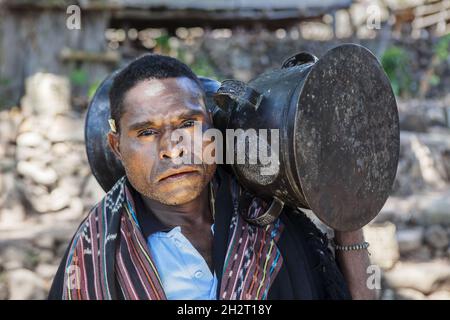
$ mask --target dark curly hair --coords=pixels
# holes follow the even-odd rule
[[[146,54],[133,61],[124,68],[115,76],[109,92],[110,108],[110,116],[115,121],[117,130],[119,131],[119,123],[124,111],[123,105],[123,101],[126,93],[140,81],[151,79],[161,79],[181,77],[186,77],[192,80],[198,84],[200,88],[203,88],[199,79],[187,65],[180,61],[174,58],[157,54]]]

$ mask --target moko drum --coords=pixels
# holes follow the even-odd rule
[[[265,73],[246,83],[233,80],[225,80],[214,97],[219,108],[214,115],[214,123],[225,133],[227,129],[242,129],[244,137],[254,128],[257,132],[267,132],[264,137],[258,136],[258,151],[277,152],[279,164],[268,171],[268,163],[259,159],[251,164],[249,152],[255,141],[246,144],[245,154],[247,161],[239,164],[236,160],[242,149],[228,147],[226,151],[235,161],[231,166],[240,183],[258,196],[274,199],[278,211],[285,205],[309,209],[328,226],[340,231],[350,231],[358,229],[367,224],[378,214],[388,197],[395,178],[399,155],[399,124],[396,100],[389,80],[375,56],[364,47],[352,44],[345,44],[330,50],[320,60],[308,53],[300,53],[286,60],[280,69]],[[278,148],[273,148],[274,140],[269,129],[278,129]],[[276,210],[270,214],[276,216]]]

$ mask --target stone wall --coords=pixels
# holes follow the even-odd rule
[[[57,76],[52,74],[38,73],[26,81],[26,94],[22,100],[21,109],[14,108],[8,111],[0,111],[0,299],[45,299],[58,265],[74,232],[88,210],[102,197],[103,193],[91,174],[85,153],[84,136],[84,115],[72,111],[70,103],[70,87],[67,78]]]
[[[399,164],[392,194],[376,219],[365,228],[365,233],[372,246],[372,261],[383,269],[383,285],[382,298],[387,299],[450,299],[450,129],[449,120],[450,96],[446,99],[436,100],[417,100],[399,101],[401,128],[401,143]]]

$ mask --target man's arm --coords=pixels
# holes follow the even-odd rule
[[[368,288],[367,283],[368,274],[367,269],[370,264],[370,262],[367,250],[362,250],[346,251],[336,250],[336,259],[340,269],[346,281],[353,299],[357,300],[364,299],[376,299],[377,297],[376,291]],[[350,245],[363,242],[364,240],[362,229],[350,232],[343,232],[335,231],[335,242],[339,245]]]

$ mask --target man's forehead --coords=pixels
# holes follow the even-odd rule
[[[136,97],[153,98],[157,98],[164,94],[168,94],[172,93],[176,96],[184,95],[191,98],[200,98],[203,93],[196,82],[190,78],[184,77],[179,77],[175,78],[153,79],[144,80],[140,81],[132,88],[126,93],[125,99],[131,99]]]
[[[197,84],[191,79],[184,77],[179,78],[153,79],[141,81],[131,89],[127,93],[124,100],[124,115],[132,118],[144,116],[165,117],[185,113],[186,110],[196,109],[201,110],[205,108],[203,98],[202,100],[203,93]]]

